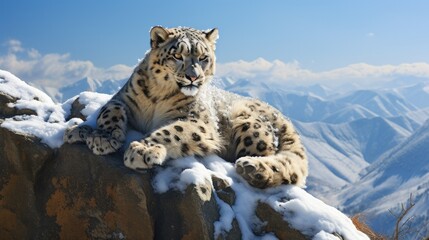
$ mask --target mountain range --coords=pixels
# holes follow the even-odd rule
[[[410,199],[416,204],[405,219],[410,218],[410,224],[414,230],[426,230],[426,235],[429,227],[429,218],[428,214],[429,198],[429,119],[414,133],[400,144],[388,150],[372,164],[361,172],[360,179],[344,188],[337,194],[336,199],[340,200],[340,205],[349,212],[359,213],[363,212],[368,218],[371,225],[382,233],[387,234],[386,229],[392,229],[395,222],[395,217],[389,213],[389,210],[397,214],[401,209],[400,204],[410,204],[405,200]]]
[[[50,97],[58,102],[63,102],[70,98],[75,96],[82,92],[87,91],[103,93],[109,94],[113,94],[117,92],[124,84],[128,79],[116,80],[109,80],[111,79],[103,80],[99,80],[88,77],[86,77],[69,85],[64,86],[58,89],[51,88],[48,86],[37,86],[46,92]]]
[[[404,77],[386,82],[374,84],[372,88],[363,88],[357,84],[337,86],[328,86],[319,84],[307,86],[290,86],[286,84],[271,85],[265,82],[242,79],[220,78],[213,81],[216,86],[241,95],[258,98],[276,107],[294,122],[308,152],[310,167],[307,190],[332,205],[351,215],[361,213],[365,215],[370,225],[378,232],[388,235],[392,233],[394,220],[389,211],[397,210],[401,203],[406,203],[411,195],[416,204],[409,214],[413,216],[414,226],[429,224],[429,169],[429,79]],[[119,90],[126,80],[98,80],[85,78],[77,82],[59,89],[43,89],[58,101],[62,102],[84,91],[91,91],[112,94]],[[421,232],[408,235],[409,239],[413,239],[419,234],[429,234]]]

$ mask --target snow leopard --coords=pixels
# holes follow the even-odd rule
[[[220,89],[208,91],[208,86],[215,73],[216,63],[215,49],[218,36],[218,29],[200,30],[185,27],[169,28],[155,26],[150,31],[150,49],[136,67],[126,84],[100,109],[95,129],[84,124],[67,129],[63,139],[69,143],[84,142],[97,156],[124,150],[124,165],[134,170],[146,170],[188,156],[204,157],[215,153],[234,164],[235,171],[253,187],[264,189],[286,184],[291,184],[304,187],[308,171],[308,161],[304,147],[291,121],[275,108],[260,100],[241,96]],[[134,129],[144,134],[143,138],[123,147],[128,129]]]

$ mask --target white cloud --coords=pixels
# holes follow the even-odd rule
[[[17,40],[13,39],[10,40],[5,43],[6,47],[7,46],[9,53],[16,53],[24,51],[24,50],[21,45],[21,42]]]
[[[217,75],[222,77],[245,78],[253,79],[254,78],[263,78],[267,80],[284,80],[289,79],[300,76],[304,76],[312,73],[307,70],[301,69],[298,62],[287,63],[277,60],[270,62],[262,58],[257,59],[249,62],[241,60],[234,62],[227,63],[223,64],[217,64]]]
[[[243,60],[222,64],[218,64],[217,69],[217,75],[220,77],[245,78],[252,80],[275,82],[309,83],[320,82],[337,82],[358,81],[359,84],[364,81],[385,80],[390,80],[399,77],[405,76],[424,77],[429,78],[429,64],[424,62],[416,63],[407,63],[396,65],[372,65],[364,63],[353,64],[340,68],[327,71],[317,72],[307,69],[301,67],[297,61],[287,63],[277,60],[270,62],[260,58],[249,62]]]
[[[326,71],[317,72],[304,68],[296,61],[286,63],[279,60],[269,61],[259,58],[253,61],[245,61],[241,60],[233,62],[217,64],[217,77],[229,77],[237,79],[245,78],[250,80],[281,83],[310,84],[317,82],[340,84],[349,81],[354,81],[358,83],[370,83],[375,80],[388,80],[402,76],[429,77],[429,64],[424,62],[416,63],[405,63],[397,65],[372,65],[364,63],[351,64],[347,66]],[[91,61],[73,60],[70,58],[70,54],[60,54],[56,53],[44,54],[35,49],[25,49],[19,40],[11,40],[4,44],[7,48],[6,55],[0,55],[0,69],[10,71],[22,79],[33,84],[57,88],[71,83],[86,77],[102,80],[111,79],[123,79],[128,77],[132,72],[133,67],[119,64],[108,68],[104,68],[96,67]]]
[[[90,61],[72,60],[69,54],[60,54],[56,53],[42,54],[35,49],[27,49],[23,48],[21,42],[17,40],[10,40],[5,44],[7,48],[7,54],[0,56],[0,68],[11,72],[28,82],[38,85],[54,87],[58,87],[66,85],[86,77],[90,77],[101,80],[110,79],[121,79],[126,78],[132,73],[132,67],[121,65],[116,65],[106,69],[97,67]]]

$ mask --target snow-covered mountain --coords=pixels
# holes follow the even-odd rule
[[[316,86],[302,87],[293,88],[283,87],[274,87],[262,82],[252,82],[243,78],[231,84],[231,80],[228,80],[228,84],[222,84],[226,90],[234,92],[241,95],[255,97],[270,103],[292,119],[304,122],[312,122],[343,123],[364,118],[373,118],[378,116],[390,119],[402,127],[413,131],[423,123],[419,120],[417,125],[413,119],[416,118],[425,120],[429,115],[426,111],[421,111],[421,109],[404,98],[402,93],[396,89],[382,90],[359,90],[352,91],[346,94],[335,93],[331,89],[327,95],[328,88],[320,85]],[[413,116],[409,116],[412,112]]]
[[[423,224],[429,222],[429,119],[423,126],[401,144],[387,151],[361,173],[361,179],[341,190],[337,196],[343,209],[351,213],[364,212],[371,224],[376,230],[385,234],[392,233],[386,230],[392,229],[395,221],[394,217],[389,213],[389,209],[393,211],[398,211],[401,202],[405,204],[411,195],[416,205],[407,216],[407,218],[412,217],[412,225],[418,230],[421,228],[426,228],[426,235],[428,226]]]
[[[48,94],[52,98],[58,102],[63,102],[68,99],[77,95],[82,92],[87,91],[103,93],[109,94],[113,94],[119,90],[123,86],[127,79],[118,80],[114,80],[108,79],[102,81],[88,77],[82,79],[69,85],[64,86],[58,89],[54,89],[47,87],[42,87]]]
[[[258,98],[271,104],[284,113],[284,114],[293,119],[305,122],[311,122],[320,121],[327,113],[336,111],[338,109],[344,106],[344,103],[337,107],[337,103],[324,100],[323,98],[312,93],[308,94],[292,89],[284,90],[288,88],[278,88],[272,87],[265,83],[257,82],[253,82],[242,79],[237,81],[225,88],[227,90],[245,96],[249,96]]]
[[[352,105],[357,105],[363,107],[372,112],[377,114],[378,116],[387,117],[402,115],[403,113],[417,110],[417,108],[398,95],[393,92],[389,92],[369,90],[359,90],[341,98],[335,100],[337,101],[346,103]]]
[[[334,90],[326,86],[319,84],[313,84],[315,85],[305,86],[306,87],[301,86],[295,87],[294,90],[300,93],[307,95],[313,95],[321,97],[327,99],[333,96],[338,93]]]
[[[386,151],[404,141],[411,133],[394,123],[386,119],[379,117],[369,119],[362,119],[340,124],[332,124],[320,122],[310,123],[306,123],[294,121],[295,126],[301,135],[302,139],[307,150],[311,169],[310,173],[309,190],[323,198],[325,188],[334,189],[356,181],[359,177],[360,171],[371,164],[372,162]]]
[[[416,106],[421,108],[425,108],[429,107],[429,83],[424,82],[420,82],[410,86],[406,86],[398,88],[396,91],[397,92],[406,99],[410,102]]]

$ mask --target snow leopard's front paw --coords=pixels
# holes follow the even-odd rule
[[[154,166],[163,164],[165,160],[167,155],[167,151],[164,145],[134,141],[130,145],[126,151],[124,157],[124,164],[129,168],[137,170],[141,170],[153,168]]]
[[[99,129],[95,129],[91,134],[90,133],[86,139],[86,143],[88,147],[92,150],[94,154],[99,155],[104,155],[115,152],[119,150],[123,144],[123,139],[118,139],[115,134],[111,132]]]
[[[246,156],[238,159],[235,164],[236,172],[246,180],[251,186],[262,189],[272,187],[278,186],[283,184],[287,184],[294,183],[292,180],[287,178],[287,169],[279,162],[273,159],[273,156],[259,157],[254,157]]]
[[[88,137],[92,132],[93,130],[90,126],[86,125],[78,126],[79,125],[75,125],[71,127],[66,129],[63,138],[64,142],[70,143],[85,142]]]

